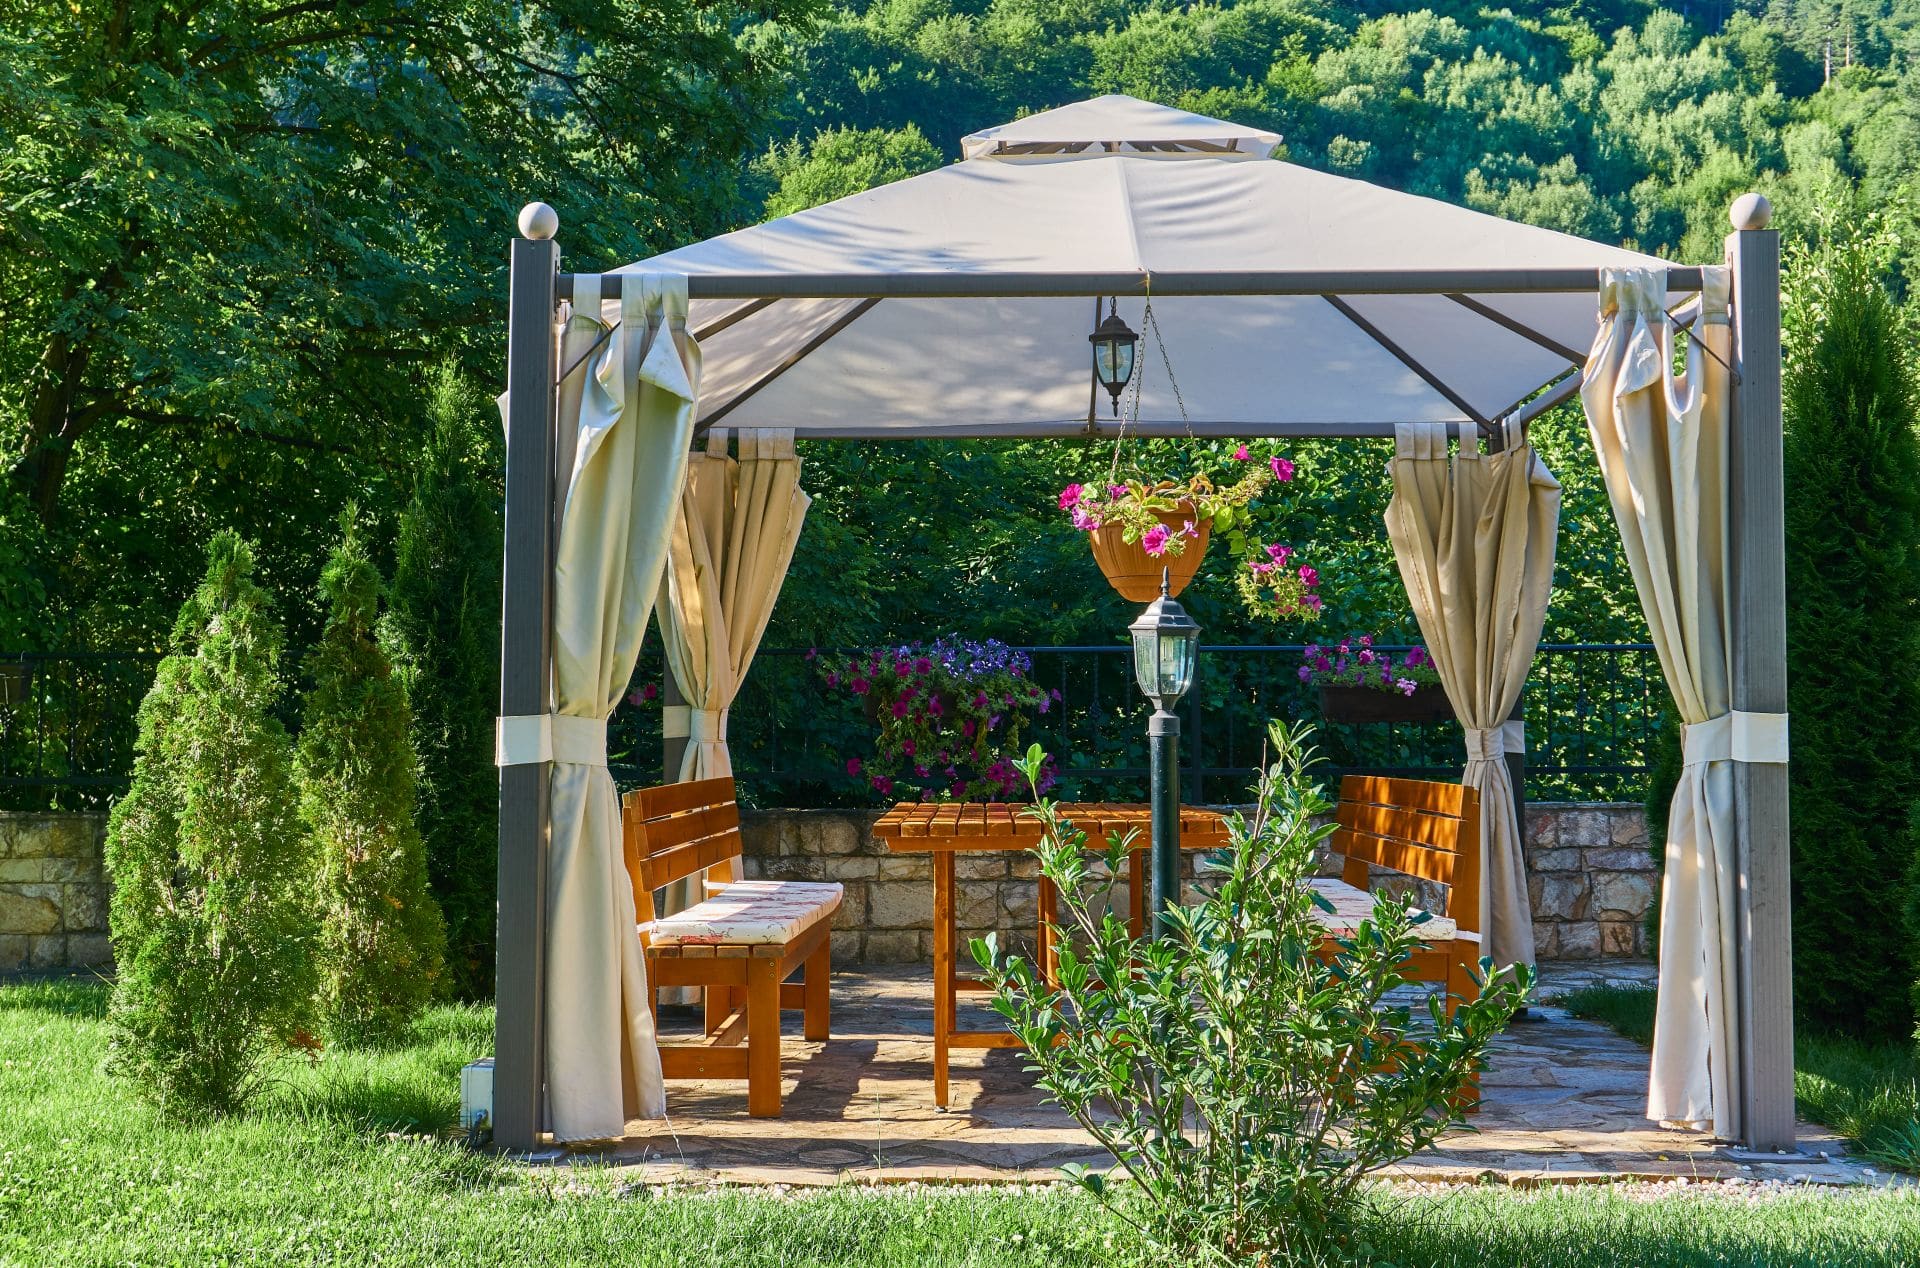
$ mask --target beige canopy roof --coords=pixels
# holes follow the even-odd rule
[[[1275,134],[1123,97],[1100,97],[969,136],[966,160],[939,170],[656,256],[620,271],[815,277],[850,275],[1029,279],[1073,273],[1146,276],[1207,275],[1297,274],[1307,289],[1320,277],[1664,267],[1655,258],[1271,159]],[[1146,334],[1139,349],[1139,433],[1241,435],[1384,429],[1397,422],[1482,422],[1509,411],[1583,361],[1596,327],[1596,293],[1591,280],[1562,291],[1382,294],[1379,287],[1284,295],[1164,294],[1151,301],[1167,357]],[[1113,430],[1107,397],[1093,392],[1088,341],[1094,305],[1083,297],[1030,296],[1014,297],[693,300],[690,323],[705,350],[699,425],[794,428],[801,436],[1059,435]],[[1122,295],[1119,315],[1140,331],[1145,299]]]

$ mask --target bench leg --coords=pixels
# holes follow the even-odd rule
[[[748,1041],[748,1109],[752,1117],[779,1117],[781,1112],[780,976],[778,958],[756,956],[749,959],[747,995]]]
[[[742,1007],[744,1001],[742,988],[721,985],[710,985],[702,988],[705,1032],[710,1035],[719,1033],[725,1026],[729,1018]]]
[[[829,1038],[830,1026],[829,982],[831,958],[829,941],[823,940],[819,948],[808,957],[804,965],[804,1037],[811,1041],[824,1041]]]

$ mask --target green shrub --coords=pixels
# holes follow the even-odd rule
[[[1683,758],[1680,723],[1670,708],[1662,711],[1648,756],[1648,786],[1644,805],[1650,853],[1656,871],[1663,877],[1670,809],[1682,769]],[[1650,905],[1645,917],[1649,948],[1656,954],[1659,946],[1662,889],[1656,888],[1656,900]]]
[[[1910,1036],[1915,939],[1920,936],[1920,911],[1905,925],[1908,877],[1920,856],[1913,818],[1920,801],[1920,519],[1920,440],[1914,429],[1920,398],[1911,350],[1914,332],[1882,282],[1899,244],[1874,221],[1833,204],[1820,212],[1817,243],[1788,261],[1787,358],[1784,382],[1788,630],[1790,673],[1794,995],[1802,1024],[1865,1036]]]
[[[270,613],[268,595],[254,582],[252,548],[230,531],[212,541],[206,578],[180,611],[169,653],[140,709],[138,747],[131,788],[112,813],[105,857],[115,887],[109,917],[119,974],[112,1002],[112,1065],[171,1113],[237,1113],[259,1088],[270,1059],[307,1038],[314,984],[309,856],[295,810],[290,743],[274,714],[283,633]]]
[[[1319,956],[1323,935],[1313,910],[1326,902],[1301,883],[1314,874],[1316,847],[1331,833],[1330,804],[1308,773],[1307,730],[1274,727],[1276,759],[1260,778],[1256,816],[1230,818],[1231,840],[1195,905],[1175,908],[1167,937],[1135,940],[1115,910],[1114,879],[1124,874],[1130,841],[1117,837],[1107,842],[1105,882],[1090,878],[1086,836],[1043,799],[1030,812],[1041,824],[1040,864],[1062,895],[1062,937],[1056,989],[1022,959],[1002,955],[991,937],[971,944],[994,989],[993,1005],[1024,1045],[1040,1086],[1111,1154],[1133,1184],[1113,1185],[1102,1175],[1074,1168],[1073,1177],[1166,1252],[1233,1262],[1275,1263],[1343,1248],[1369,1171],[1412,1154],[1460,1123],[1488,1045],[1525,999],[1533,974],[1525,966],[1490,981],[1481,997],[1448,1017],[1438,997],[1421,1010],[1388,1000],[1423,916],[1386,897],[1329,961]],[[1042,762],[1037,745],[1024,763],[1031,780]]]
[[[329,614],[321,636],[305,665],[312,685],[306,697],[296,759],[303,818],[311,830],[318,873],[320,1011],[331,1035],[348,1043],[387,1043],[397,1039],[442,983],[445,933],[440,912],[428,893],[425,850],[414,821],[415,769],[406,696],[374,634],[382,582],[348,511],[342,536],[322,572],[320,590]]]
[[[411,705],[413,747],[418,759],[417,823],[425,841],[430,883],[445,919],[447,968],[453,993],[462,999],[489,998],[493,990],[498,786],[493,760],[493,730],[498,698],[501,595],[501,537],[498,420],[491,407],[448,363],[437,371],[430,382],[429,411],[434,425],[420,455],[412,499],[400,518],[395,568],[382,635]]]

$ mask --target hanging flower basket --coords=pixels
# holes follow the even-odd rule
[[[1159,596],[1163,571],[1167,574],[1169,593],[1176,596],[1192,581],[1204,559],[1211,534],[1211,520],[1200,516],[1192,500],[1182,500],[1171,510],[1153,512],[1156,519],[1165,527],[1168,536],[1190,532],[1178,553],[1163,549],[1159,554],[1150,553],[1147,546],[1157,540],[1148,534],[1131,543],[1126,541],[1127,526],[1117,521],[1105,523],[1087,533],[1094,557],[1110,584],[1123,598],[1136,603],[1147,603]]]
[[[1442,687],[1435,683],[1418,683],[1411,693],[1343,684],[1324,684],[1319,687],[1320,711],[1325,721],[1346,723],[1416,723],[1454,720],[1455,715]]]

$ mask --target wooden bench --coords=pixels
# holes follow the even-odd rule
[[[634,897],[650,989],[698,985],[704,993],[704,1040],[659,1046],[663,1074],[667,1079],[746,1078],[751,1116],[778,1117],[781,1111],[781,1009],[804,1010],[803,1034],[811,1041],[829,1037],[830,928],[843,895],[840,884],[741,880],[741,840],[733,780],[721,778],[635,790],[623,798],[625,860]],[[657,917],[654,891],[695,874],[702,876],[707,896],[685,911]],[[802,982],[786,982],[797,970],[803,973]]]
[[[1444,983],[1449,1017],[1460,1003],[1478,998],[1475,974],[1481,954],[1479,804],[1477,791],[1463,785],[1349,774],[1342,779],[1330,849],[1343,860],[1342,878],[1310,881],[1336,910],[1317,913],[1330,938],[1346,935],[1372,914],[1370,865],[1448,886],[1446,909],[1415,929],[1422,941],[1399,972],[1410,981]]]

